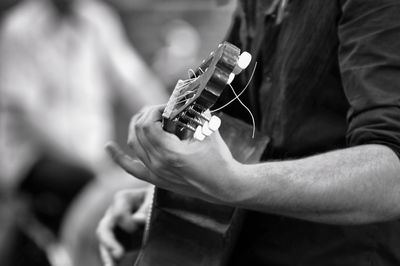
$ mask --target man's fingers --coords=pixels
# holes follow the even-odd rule
[[[144,110],[137,114],[133,116],[130,122],[129,127],[128,143],[130,143],[136,140],[136,132],[135,127],[138,125],[142,126],[147,123],[161,122],[162,114],[165,107],[165,105],[156,105],[158,106],[153,106],[144,108]]]
[[[137,223],[145,223],[149,214],[149,209],[151,206],[152,202],[147,202],[147,199],[140,207],[131,217],[131,219]]]
[[[137,226],[135,221],[131,218],[132,213],[132,209],[130,204],[125,200],[127,199],[120,197],[122,196],[116,196],[116,198],[112,207],[111,210],[113,216],[116,220],[118,225],[123,229],[129,232],[131,232],[135,230]]]
[[[161,119],[162,121],[162,114],[165,107],[164,104],[160,106],[153,106],[146,109],[141,116],[135,117],[132,119],[130,127],[130,136],[128,140],[129,144],[134,144],[135,141],[139,141],[140,145],[146,148],[146,151],[156,158],[160,155],[159,151],[164,147],[169,147],[167,145],[175,142],[179,142],[179,138],[172,134],[165,132],[162,128]]]
[[[135,212],[131,217],[131,218],[135,223],[136,224],[145,224],[147,219],[148,214],[146,212],[142,211],[137,211],[139,212]]]
[[[137,222],[144,223],[149,215],[149,213],[151,206],[152,203],[150,203],[150,204],[146,206],[144,205],[140,208],[132,215],[132,219],[133,219]]]
[[[145,165],[141,162],[142,161],[132,159],[130,156],[125,153],[124,152],[116,143],[112,142],[110,142],[105,147],[108,153],[115,163],[117,164],[127,172],[136,177],[143,180],[148,181],[149,177],[149,172]]]
[[[162,126],[161,122],[155,121],[151,121],[152,118],[148,118],[147,122],[146,120],[146,125],[143,130],[148,143],[152,145],[154,150],[162,149],[166,148],[171,150],[175,150],[176,147],[182,144],[181,140],[174,134],[165,131],[162,127]],[[140,136],[142,138],[143,136],[144,135]]]
[[[149,166],[152,160],[151,159],[149,152],[149,147],[145,146],[139,141],[138,136],[143,129],[142,126],[146,116],[144,112],[143,115],[140,116],[136,118],[132,119],[129,132],[128,139],[128,145],[139,159],[147,166]]]
[[[143,224],[146,220],[147,215],[149,207],[152,201],[152,193],[148,192],[154,190],[146,188],[147,189],[124,190],[119,192],[115,195],[114,204],[114,213],[120,216],[119,223],[120,227],[128,231],[134,231],[139,225]]]
[[[107,211],[106,214],[100,222],[97,228],[97,236],[99,240],[100,244],[109,250],[113,258],[117,259],[121,257],[124,253],[124,249],[121,244],[117,241],[113,232],[113,229],[115,225],[115,217],[111,216],[113,215]]]
[[[154,187],[149,187],[145,193],[144,201],[143,202],[136,212],[132,215],[132,219],[138,223],[145,223],[149,214],[150,209],[153,201],[154,193]]]
[[[109,250],[103,246],[101,244],[99,247],[100,256],[102,260],[104,266],[114,266],[115,264],[113,259],[111,255]]]

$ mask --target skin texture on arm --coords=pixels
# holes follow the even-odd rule
[[[268,162],[252,165],[240,164],[232,157],[227,147],[217,132],[202,142],[194,140],[180,141],[177,137],[162,130],[160,120],[162,107],[152,107],[145,110],[134,117],[131,124],[128,144],[139,159],[134,160],[125,154],[115,145],[109,145],[108,150],[114,160],[129,173],[155,185],[184,195],[193,196],[212,202],[225,204],[268,213],[273,213],[322,223],[341,224],[359,224],[389,220],[400,216],[400,210],[398,204],[400,197],[400,161],[392,150],[382,145],[362,145],[292,161]]]
[[[242,188],[242,198],[237,201],[238,205],[256,210],[269,212],[317,222],[336,224],[358,224],[382,221],[397,218],[400,213],[398,203],[400,195],[400,166],[399,159],[392,150],[382,145],[362,145],[354,147],[330,152],[296,160],[277,162],[270,162],[254,165],[243,165],[239,168],[243,176],[247,181]]]

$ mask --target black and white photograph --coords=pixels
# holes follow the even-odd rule
[[[0,0],[0,266],[400,266],[400,1],[394,0]]]

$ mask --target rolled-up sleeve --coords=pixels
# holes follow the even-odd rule
[[[345,94],[349,102],[347,141],[349,146],[365,144],[382,144],[388,146],[400,157],[400,0],[342,0],[342,16],[339,23],[339,38],[340,42],[339,53],[339,61]]]

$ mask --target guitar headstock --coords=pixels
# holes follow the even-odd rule
[[[183,140],[192,137],[201,140],[210,135],[219,128],[221,122],[219,118],[211,115],[210,109],[216,102],[227,84],[231,83],[235,76],[248,66],[251,60],[251,56],[246,52],[240,53],[240,49],[228,42],[224,42],[213,52],[210,55],[196,70],[192,71],[189,81],[178,81],[178,82],[169,100],[162,116],[163,126],[164,130],[173,133]]]

